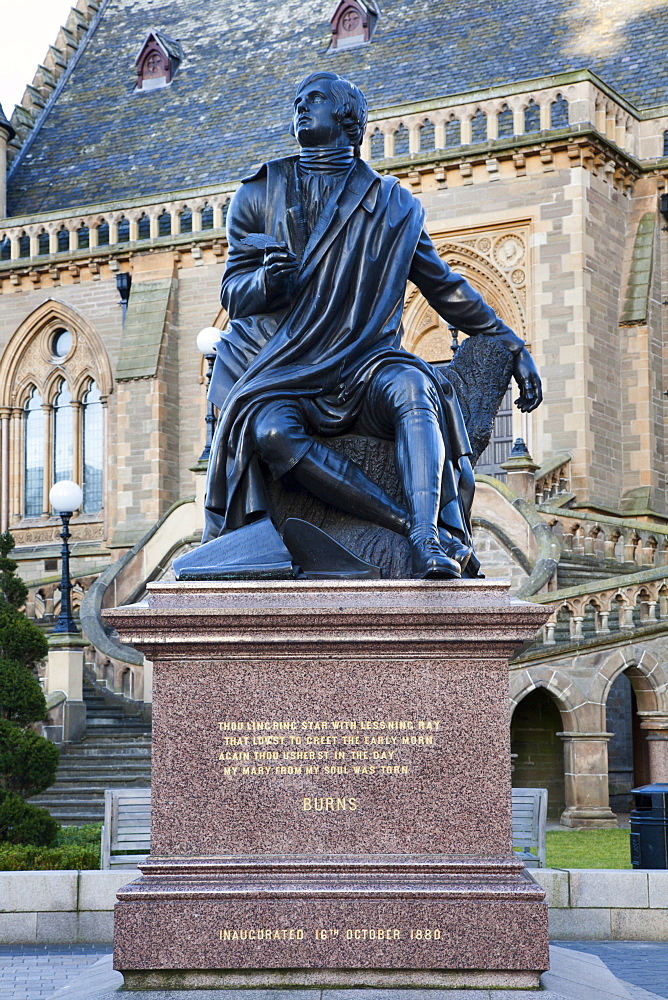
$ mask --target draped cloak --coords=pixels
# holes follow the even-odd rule
[[[263,476],[255,451],[252,424],[261,407],[274,400],[297,400],[307,410],[311,432],[330,437],[351,430],[361,409],[368,382],[381,367],[398,363],[417,367],[432,379],[439,397],[439,419],[448,457],[443,479],[441,521],[462,536],[468,519],[457,497],[458,459],[471,451],[455,391],[439,371],[401,348],[401,320],[407,280],[413,281],[440,315],[465,334],[501,335],[516,350],[523,345],[473,288],[441,260],[424,229],[423,206],[392,177],[380,176],[359,158],[329,199],[310,235],[305,228],[295,156],[268,162],[243,183],[230,204],[227,220],[229,254],[220,296],[231,322],[219,341],[209,397],[220,410],[208,470],[206,508],[224,517],[224,531],[233,530],[268,511]],[[301,261],[282,298],[267,298],[262,252],[241,243],[249,233],[263,233],[285,242]],[[295,450],[293,465],[307,452]]]

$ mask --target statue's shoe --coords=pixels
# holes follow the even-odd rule
[[[452,559],[457,560],[463,573],[473,554],[473,549],[456,538],[444,529],[439,529],[439,539],[444,552]]]
[[[455,579],[461,577],[461,568],[459,562],[448,555],[435,537],[411,541],[412,577],[418,579]]]

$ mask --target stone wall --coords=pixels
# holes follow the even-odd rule
[[[0,945],[70,944],[74,943],[111,945],[113,938],[113,909],[118,889],[138,876],[137,870],[121,871],[53,871],[0,873]],[[531,876],[546,890],[549,909],[550,939],[555,940],[641,940],[668,941],[668,872],[639,870],[569,870],[531,869]]]

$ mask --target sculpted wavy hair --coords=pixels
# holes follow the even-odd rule
[[[302,80],[297,89],[296,93],[316,80],[323,79],[329,82],[336,105],[334,116],[337,121],[341,122],[357,155],[358,155],[367,122],[368,112],[367,100],[361,90],[354,84],[348,80],[334,73],[325,71],[312,73]],[[294,129],[291,125],[290,131],[294,136]]]

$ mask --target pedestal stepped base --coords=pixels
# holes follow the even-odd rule
[[[148,604],[104,612],[123,638],[142,649],[154,665],[152,857],[141,866],[143,877],[119,891],[115,920],[115,964],[131,987],[264,986],[534,986],[548,963],[547,910],[542,893],[511,852],[507,658],[533,635],[550,610],[510,599],[503,581],[386,581],[151,584]]]

